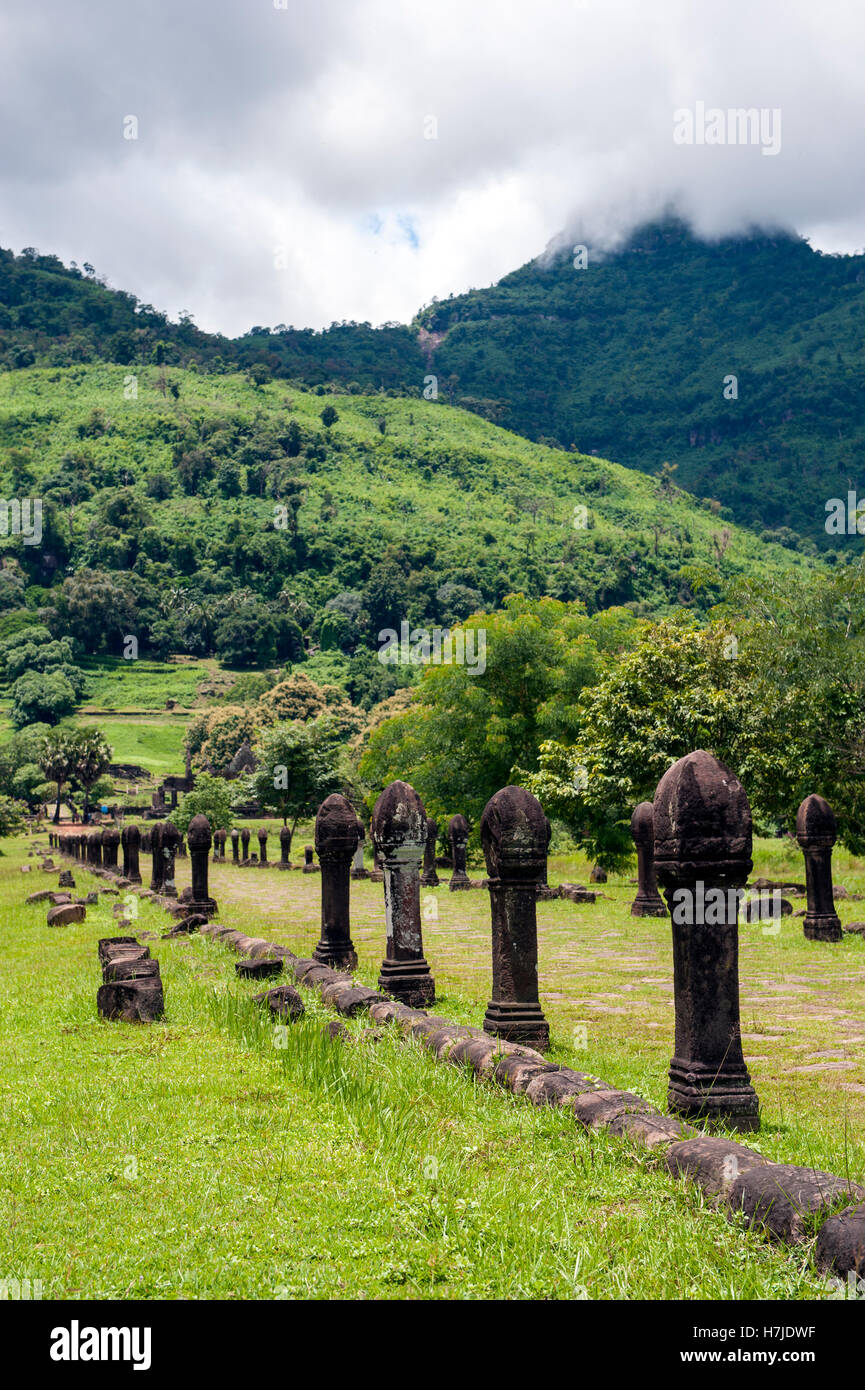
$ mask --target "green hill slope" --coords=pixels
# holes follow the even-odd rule
[[[381,629],[401,624],[445,626],[516,591],[584,600],[589,609],[626,603],[643,613],[664,613],[681,604],[705,609],[735,575],[812,564],[808,557],[759,540],[669,484],[603,460],[532,444],[467,412],[438,403],[378,397],[324,396],[274,383],[257,388],[242,377],[93,365],[62,370],[28,369],[0,375],[0,449],[3,495],[40,497],[44,505],[42,544],[29,546],[13,535],[3,538],[0,637],[41,614],[51,629],[77,639],[86,654],[121,658],[125,639],[134,635],[143,655],[177,651],[247,666],[294,658],[319,645],[353,664],[356,697],[387,694],[390,675],[375,659]],[[327,406],[339,417],[328,429],[320,417]]]

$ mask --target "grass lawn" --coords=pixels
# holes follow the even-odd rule
[[[168,775],[183,775],[185,766],[184,753],[184,740],[190,716],[178,715],[148,716],[118,716],[102,714],[96,717],[79,716],[74,722],[84,724],[95,724],[105,735],[113,750],[112,761],[116,763],[134,764],[145,767],[155,779],[161,780]]]
[[[321,1022],[331,1014],[307,995],[307,1019],[280,1035],[248,1000],[256,987],[236,982],[233,954],[204,938],[161,941],[166,915],[139,901],[136,930],[160,960],[166,996],[166,1021],[146,1028],[98,1021],[96,940],[116,932],[109,897],[81,925],[49,930],[43,905],[24,906],[25,895],[54,881],[37,870],[23,876],[27,841],[17,840],[0,860],[3,1174],[0,1196],[0,1273],[42,1281],[43,1297],[443,1298],[810,1298],[824,1296],[808,1251],[776,1248],[705,1207],[697,1189],[671,1181],[658,1160],[607,1134],[586,1134],[559,1112],[542,1110],[436,1062],[424,1050],[384,1033],[377,1042],[324,1042]],[[744,1049],[764,1108],[763,1129],[753,1142],[771,1156],[865,1177],[865,942],[854,936],[833,947],[803,941],[800,920],[787,918],[778,937],[741,929]],[[539,904],[542,999],[553,1030],[552,1056],[663,1103],[672,1032],[669,923],[627,915],[633,887],[614,879],[594,908],[558,902]],[[486,892],[450,894],[446,887],[425,893],[425,944],[440,990],[436,1013],[479,1024],[489,988],[489,910]],[[320,877],[218,865],[210,880],[225,922],[309,952],[318,936]],[[353,933],[365,982],[374,982],[384,943],[381,885],[352,883]],[[841,854],[835,880],[862,889],[863,869]],[[573,857],[551,863],[550,881],[586,875]],[[775,843],[762,846],[757,870],[774,874],[780,864]],[[100,882],[76,867],[79,890]],[[842,920],[849,920],[861,905],[843,903]],[[188,881],[189,861],[180,861],[178,881]]]
[[[189,709],[197,702],[199,685],[213,677],[219,666],[215,661],[190,661],[158,662],[141,659],[131,660],[105,657],[81,664],[88,677],[88,688],[80,711],[83,715],[105,711],[130,712],[164,710],[168,699],[176,700],[180,707]]]

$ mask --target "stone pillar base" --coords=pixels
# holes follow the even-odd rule
[[[739,1131],[755,1131],[760,1129],[759,1099],[745,1067],[729,1072],[718,1070],[713,1071],[695,1063],[687,1063],[673,1057],[670,1068],[670,1083],[668,1091],[668,1107],[671,1112],[691,1120],[703,1120],[709,1124],[720,1123]]]
[[[840,920],[835,913],[822,915],[806,915],[803,924],[804,936],[809,940],[834,942],[842,940],[842,929]]]
[[[439,886],[440,881],[434,868],[427,873],[423,873],[420,878],[420,883],[422,887],[432,887]]]
[[[542,1052],[549,1048],[549,1025],[543,1015],[540,1004],[490,1001],[483,1022],[483,1031],[491,1035],[498,1036],[507,1041],[531,1047]]]
[[[291,870],[294,866],[289,862],[283,862],[281,861],[275,866],[279,869],[284,871]]]
[[[659,895],[642,897],[638,894],[631,906],[630,915],[637,917],[650,917],[665,918],[669,915],[665,904]]]
[[[435,1001],[435,983],[425,957],[412,961],[399,961],[383,959],[377,984],[379,989],[399,1001],[411,1007],[420,1008]]]
[[[472,881],[464,874],[452,876],[449,883],[449,887],[450,891],[470,890],[472,886]]]
[[[352,942],[333,944],[320,940],[313,952],[313,959],[322,964],[336,971],[352,972],[357,969],[358,961],[356,952]]]
[[[218,914],[218,905],[215,900],[208,898],[208,899],[197,901],[190,900],[187,905],[189,914],[195,913],[205,916],[209,919]]]
[[[315,865],[311,865],[303,864],[303,872],[307,874],[316,874],[320,872],[319,866]]]
[[[364,868],[362,869],[358,869],[352,868],[350,871],[350,879],[359,880],[369,879],[371,876],[370,871]]]
[[[369,878],[371,882],[382,883],[384,882],[384,874],[380,871],[373,870],[369,872]]]

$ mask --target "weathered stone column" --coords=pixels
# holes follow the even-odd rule
[[[292,832],[287,826],[283,826],[280,830],[279,834],[280,846],[280,858],[279,869],[287,870],[292,867],[290,861],[290,855],[292,836]]]
[[[304,847],[304,856],[303,873],[310,874],[314,874],[319,872],[319,867],[314,863],[313,856],[313,846],[309,845]]]
[[[192,898],[190,902],[190,913],[200,913],[209,917],[218,911],[217,903],[209,896],[208,883],[208,855],[213,841],[209,822],[204,815],[198,814],[190,821],[187,832],[192,881]]]
[[[152,869],[151,874],[150,890],[155,893],[161,894],[163,890],[164,874],[164,867],[165,863],[162,851],[162,838],[164,827],[163,822],[157,822],[151,826],[150,835],[150,849]]]
[[[124,826],[121,838],[123,850],[123,876],[133,883],[141,883],[141,878],[139,864],[139,851],[141,836],[140,828],[135,825]]]
[[[142,853],[151,853],[151,836],[149,830],[143,830],[140,847]]]
[[[101,866],[101,833],[97,831],[93,831],[88,834],[88,861],[95,867]]]
[[[171,821],[166,821],[162,831],[163,881],[162,893],[168,897],[178,897],[175,881],[175,860],[180,841],[180,833]]]
[[[268,866],[267,853],[267,845],[268,833],[265,828],[260,828],[257,832],[257,836],[259,844],[259,862],[261,866]]]
[[[686,1117],[722,1121],[740,1131],[759,1128],[759,1102],[744,1061],[740,1035],[738,959],[738,912],[741,892],[752,867],[752,821],[746,790],[732,772],[709,753],[699,749],[676,762],[658,783],[653,804],[656,871],[672,916],[675,1011],[675,1052],[670,1064],[668,1102],[671,1110]]]
[[[101,841],[102,861],[104,867],[115,873],[117,872],[118,851],[120,838],[117,830],[110,826],[102,832]]]
[[[421,886],[438,886],[439,880],[436,869],[436,846],[438,830],[437,822],[431,817],[426,818],[427,833],[422,874],[420,880]]]
[[[463,815],[459,814],[452,817],[449,823],[448,832],[452,850],[453,870],[449,886],[451,891],[471,888],[471,884],[466,872],[466,849],[469,832],[468,823]]]
[[[350,872],[350,877],[359,880],[370,878],[370,872],[364,867],[364,853],[365,829],[362,821],[357,817],[358,842]]]
[[[654,863],[654,815],[652,802],[644,801],[635,808],[631,820],[631,832],[636,847],[638,866],[638,890],[631,907],[631,916],[667,917],[667,910],[658,891]]]
[[[544,1051],[549,1045],[549,1028],[539,1004],[538,984],[536,903],[538,883],[542,882],[551,829],[538,800],[524,788],[509,786],[499,791],[488,802],[481,819],[481,838],[488,871],[492,926],[492,996],[482,1025],[485,1032]]]
[[[837,826],[834,814],[828,802],[818,795],[809,795],[799,806],[796,821],[796,835],[805,859],[807,907],[803,925],[805,937],[810,940],[837,941],[842,940],[842,927],[834,907],[834,895],[831,865],[832,849],[837,838]]]
[[[249,863],[249,852],[250,832],[249,828],[245,827],[241,831],[240,835],[242,846],[242,863]]]
[[[378,798],[373,812],[371,830],[374,845],[378,848],[383,866],[387,950],[378,979],[378,988],[411,1007],[421,1008],[435,1000],[435,986],[423,950],[420,904],[420,871],[427,839],[427,820],[421,799],[409,784],[399,780],[390,784]]]
[[[213,861],[217,862],[225,857],[226,830],[222,829],[217,829],[213,834]]]
[[[239,861],[239,833],[237,829],[233,828],[230,833],[232,848],[232,862],[236,865]]]
[[[321,937],[313,953],[317,961],[339,971],[353,971],[357,965],[357,956],[350,935],[349,897],[350,889],[349,868],[357,843],[357,818],[348,800],[338,792],[326,797],[318,811],[315,824],[315,845],[321,865]]]

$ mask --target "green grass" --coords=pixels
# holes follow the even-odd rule
[[[307,1018],[282,1034],[248,1000],[256,987],[236,982],[233,954],[207,939],[148,940],[161,965],[168,1009],[165,1022],[145,1028],[98,1021],[96,940],[116,931],[109,898],[80,925],[51,931],[42,905],[24,906],[25,894],[53,881],[38,871],[21,875],[27,842],[17,840],[0,862],[2,980],[0,1269],[8,1277],[42,1279],[44,1297],[439,1298],[812,1298],[822,1292],[808,1252],[775,1247],[705,1207],[697,1189],[671,1180],[658,1160],[602,1133],[588,1135],[561,1113],[541,1109],[436,1062],[422,1049],[383,1030],[378,1042],[329,1043],[320,1028],[330,1013],[309,994]],[[539,906],[542,989],[553,1032],[553,1055],[662,1102],[671,1038],[670,993],[641,983],[637,973],[669,983],[669,923],[626,917],[631,887],[617,881],[594,909],[555,902]],[[863,1175],[862,1098],[801,1075],[790,1101],[789,1059],[800,1055],[788,1039],[752,1071],[764,1105],[765,1127],[754,1141],[770,1155]],[[432,894],[440,920],[426,923],[425,946],[437,977],[441,1015],[478,1023],[489,984],[488,894]],[[320,877],[215,866],[211,881],[224,921],[307,952],[318,933]],[[794,937],[750,939],[743,930],[743,1015],[760,971],[782,984],[804,974],[829,1007],[863,1018],[863,942],[816,949]],[[354,883],[353,930],[364,979],[373,981],[383,946],[381,887]],[[136,900],[138,934],[165,930],[165,914]],[[812,1020],[812,1049],[828,1041],[834,1025]],[[614,991],[628,1006],[625,1017],[596,1007]],[[574,1045],[577,1018],[588,1020],[588,1049]],[[861,867],[842,863],[839,878],[862,881]],[[771,1030],[778,1012],[770,1003],[757,1021]],[[75,868],[79,889],[98,885],[85,871]],[[809,1002],[796,998],[804,1024]]]
[[[213,662],[162,662],[106,657],[81,663],[88,677],[88,689],[81,707],[81,713],[164,711],[168,700],[175,700],[181,708],[190,709],[197,700],[198,686],[212,675]]]

